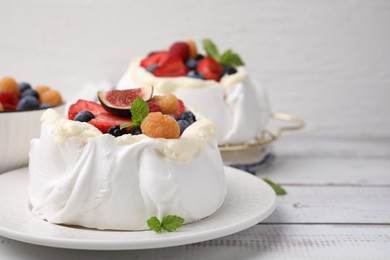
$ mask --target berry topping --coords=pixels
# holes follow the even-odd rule
[[[187,121],[189,124],[193,124],[196,120],[196,118],[194,114],[190,111],[185,111],[181,114],[180,119]]]
[[[154,102],[150,101],[148,102],[149,112],[162,112],[161,107],[157,104]]]
[[[44,92],[50,90],[50,87],[49,86],[41,85],[40,86],[36,86],[35,89],[39,94],[40,95]]]
[[[185,76],[189,70],[183,62],[181,58],[177,56],[173,56],[168,59],[165,63],[158,68],[154,70],[153,74],[156,76],[161,77],[174,77]]]
[[[201,73],[198,72],[194,70],[191,70],[187,75],[187,76],[192,78],[204,80],[205,78],[205,76]]]
[[[16,95],[19,95],[19,88],[17,83],[13,78],[9,77],[5,77],[0,80],[0,92],[10,92]]]
[[[216,61],[212,58],[211,57],[207,57],[201,60],[200,60],[197,66],[197,71],[205,76],[206,79],[211,80],[219,81],[219,80],[223,74],[223,67]]]
[[[180,120],[177,121],[178,124],[180,128],[180,135],[182,135],[182,134],[186,128],[190,126],[190,123],[188,121],[180,119]]]
[[[88,122],[94,118],[95,118],[94,114],[91,112],[87,110],[82,110],[84,111],[81,111],[75,116],[74,121],[84,122]]]
[[[4,111],[12,111],[16,110],[19,100],[18,96],[12,92],[0,92],[0,103],[2,103]]]
[[[169,55],[170,53],[171,57],[180,57],[183,61],[187,59],[190,55],[190,47],[188,43],[184,42],[176,42],[171,46],[169,50]]]
[[[62,99],[61,95],[59,91],[52,89],[48,89],[50,90],[47,90],[42,93],[41,92],[39,96],[40,100],[40,103],[46,103],[50,105],[51,106],[56,106],[61,104],[62,103]]]
[[[78,113],[84,110],[87,110],[91,112],[94,116],[95,117],[97,117],[99,114],[106,113],[106,110],[99,104],[91,101],[81,100],[81,99],[76,102],[76,103],[71,105],[68,110],[68,119],[73,120]]]
[[[141,127],[134,127],[130,129],[129,133],[132,135],[138,135],[142,134],[142,132],[140,128]]]
[[[24,90],[21,95],[21,97],[29,96],[33,96],[38,99],[39,99],[39,95],[38,92],[30,88],[25,90]]]
[[[193,40],[188,40],[187,43],[189,47],[189,57],[191,58],[195,58],[198,54],[196,44]]]
[[[22,82],[18,84],[20,94],[21,93],[25,91],[25,90],[30,89],[32,88],[30,84],[26,82]]]
[[[179,118],[181,114],[185,111],[185,107],[183,101],[179,99],[178,100],[179,108],[177,114],[177,115]]]
[[[187,67],[191,70],[195,70],[197,66],[198,62],[197,60],[190,58],[192,59],[187,59],[185,63]]]
[[[159,66],[156,64],[149,66],[147,69],[148,72],[153,73]]]
[[[164,64],[169,57],[169,53],[166,51],[160,51],[162,52],[158,52],[150,54],[149,56],[142,60],[140,65],[146,69],[153,65],[162,66],[160,65]]]
[[[149,113],[147,117],[142,121],[141,127],[142,133],[150,137],[155,138],[165,138],[169,139],[178,138],[180,135],[180,128],[178,124],[175,119],[167,115],[163,115],[163,114],[159,112]]]
[[[127,117],[131,117],[130,109],[134,101],[139,97],[146,101],[150,100],[152,96],[153,92],[153,87],[144,87],[142,88],[138,88],[122,90],[115,90],[107,92],[101,92],[103,91],[98,92],[98,96],[99,100],[104,108],[109,112],[115,115],[120,116]]]
[[[117,137],[121,136],[125,134],[127,134],[126,131],[126,129],[120,129],[120,126],[119,125],[115,125],[108,129],[107,133],[115,137]]]
[[[129,119],[116,116],[113,115],[107,112],[99,114],[96,117],[88,122],[88,123],[93,125],[97,128],[103,133],[107,133],[108,130],[113,126],[117,125],[121,125],[129,122]]]
[[[39,107],[38,99],[33,96],[24,96],[19,102],[17,106],[17,110],[25,110],[38,109]]]
[[[172,93],[168,93],[163,96],[155,96],[152,98],[153,102],[154,102],[159,105],[161,109],[163,114],[177,114],[179,109],[179,105],[178,100],[175,95],[171,94]]]
[[[229,66],[230,67],[225,67],[224,71],[224,75],[225,74],[231,75],[237,73],[237,69],[233,67]]]

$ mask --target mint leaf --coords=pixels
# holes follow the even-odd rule
[[[178,216],[174,215],[173,215],[164,216],[164,217],[162,221],[162,228],[169,232],[175,231],[175,230],[183,225],[184,221],[184,219]]]
[[[146,101],[139,97],[137,97],[133,103],[130,108],[130,111],[132,115],[132,122],[126,123],[121,125],[120,128],[121,129],[129,127],[139,127],[141,124],[143,120],[149,113],[149,107]]]
[[[220,59],[220,56],[219,51],[217,47],[210,39],[206,38],[205,40],[204,38],[202,42],[204,50],[206,51],[207,55],[213,58],[217,61],[221,60]]]
[[[224,66],[230,66],[234,67],[244,65],[243,61],[242,60],[238,54],[229,49],[230,50],[225,51],[221,57],[220,59],[220,63]]]
[[[156,233],[160,233],[161,231],[161,223],[156,216],[155,216],[151,217],[151,218],[147,220],[147,224],[150,229],[155,231]]]
[[[287,193],[285,189],[280,186],[280,185],[273,182],[267,178],[263,178],[264,181],[271,186],[271,187],[275,192],[278,195],[286,195]]]

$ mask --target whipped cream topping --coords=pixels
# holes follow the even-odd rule
[[[116,138],[107,134],[103,134],[90,124],[68,120],[49,108],[42,117],[41,137],[31,141],[29,171],[30,175],[29,192],[33,214],[52,223],[59,223],[84,226],[89,228],[123,230],[140,230],[147,229],[146,220],[155,215],[161,220],[163,216],[175,214],[183,217],[188,224],[213,214],[222,204],[226,193],[226,185],[223,165],[216,141],[213,124],[197,113],[197,121],[185,130],[180,139],[155,139],[142,135],[125,135]]]
[[[187,104],[193,107],[212,121],[216,126],[217,137],[219,145],[230,144],[237,144],[247,142],[252,142],[255,138],[259,136],[261,131],[265,126],[270,116],[270,110],[267,98],[265,93],[259,86],[255,86],[250,78],[246,69],[242,66],[237,68],[237,73],[230,75],[226,75],[218,82],[211,80],[203,80],[186,77],[156,77],[140,65],[141,58],[136,58],[131,62],[130,66],[117,85],[117,89],[124,89],[141,87],[146,86],[154,86],[155,94],[163,94],[169,92],[173,93]]]

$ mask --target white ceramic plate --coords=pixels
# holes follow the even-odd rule
[[[213,215],[195,223],[185,225],[173,233],[164,232],[158,235],[152,231],[105,231],[51,224],[32,215],[29,209],[27,189],[28,179],[28,169],[24,168],[0,174],[0,235],[9,238],[33,244],[63,248],[101,250],[115,250],[157,248],[175,246],[205,241],[228,235],[248,228],[260,222],[272,213],[276,205],[276,196],[273,190],[259,178],[247,173],[230,167],[225,168],[228,186],[228,192],[224,203],[220,209]]]

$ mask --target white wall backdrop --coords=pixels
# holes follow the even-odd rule
[[[152,50],[166,47],[174,41],[192,38],[198,41],[205,37],[213,38],[221,48],[232,48],[241,54],[254,78],[261,82],[267,90],[274,111],[287,112],[304,118],[309,125],[298,135],[334,137],[390,137],[390,0],[299,0],[295,1],[281,0],[245,1],[223,0],[210,0],[184,1],[180,0],[158,1],[147,0],[143,1],[43,0],[0,0],[0,77],[7,75],[36,84],[48,84],[63,91],[66,98],[71,98],[85,83],[106,80],[116,83],[133,56],[145,54]]]

